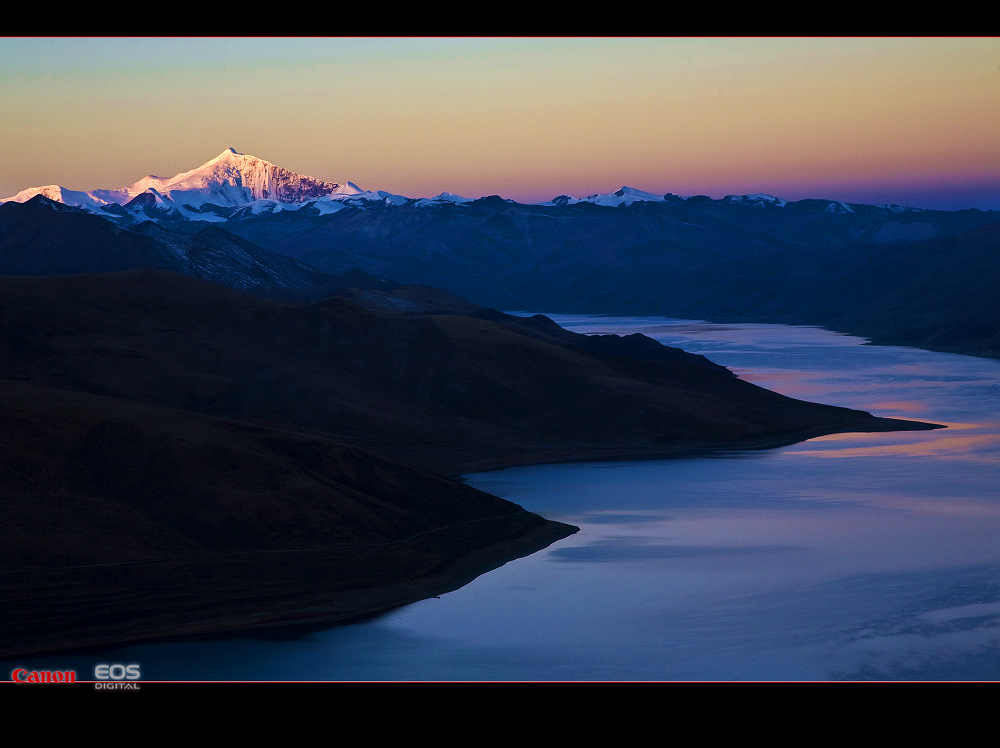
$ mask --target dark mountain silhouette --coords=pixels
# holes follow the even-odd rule
[[[1000,357],[1000,298],[996,290],[1000,284],[1000,223],[994,223],[952,236],[911,242],[896,242],[877,246],[841,246],[820,249],[809,266],[800,263],[779,274],[768,274],[769,298],[750,299],[724,312],[722,304],[714,304],[717,313],[744,316],[756,315],[808,324],[821,324],[862,335],[880,343],[913,345],[930,349]]]
[[[818,324],[882,341],[981,355],[997,355],[1000,308],[986,289],[1000,280],[1000,267],[995,212],[921,210],[810,199],[784,204],[773,198],[737,197],[715,200],[705,196],[609,207],[586,202],[531,207],[493,196],[466,203],[411,201],[403,206],[364,201],[324,216],[311,209],[272,212],[232,211],[229,219],[210,226],[179,216],[124,228],[98,216],[38,196],[24,204],[0,205],[0,273],[17,274],[104,272],[142,266],[169,269],[289,301],[320,299],[345,287],[340,275],[353,269],[407,283],[431,285],[493,307]]]
[[[315,287],[333,281],[333,276],[297,261],[266,251],[248,241],[219,228],[210,226],[192,234],[178,234],[149,221],[127,230],[97,215],[52,201],[40,195],[24,203],[8,202],[0,206],[0,275],[61,275],[81,273],[104,273],[146,267],[175,271],[238,289],[264,293]]]
[[[1000,282],[1000,246],[995,228],[996,211],[924,211],[813,200],[778,205],[705,198],[604,207],[585,202],[560,206],[527,206],[489,198],[462,205],[408,206],[345,210],[321,219],[228,221],[227,228],[270,249],[335,273],[354,267],[402,282],[430,284],[493,307],[587,313],[632,314],[816,324],[885,341],[981,355],[997,355],[1000,306],[986,289]]]
[[[43,278],[0,278],[0,377],[36,384],[322,434],[449,474],[484,466],[583,454],[665,451],[775,439],[795,440],[803,433],[894,429],[901,423],[845,409],[799,402],[751,385],[700,356],[665,347],[644,336],[594,338],[569,332],[544,318],[522,320],[426,287],[401,287],[391,292],[356,288],[313,304],[289,304],[241,293],[178,274],[146,269],[113,274]]]

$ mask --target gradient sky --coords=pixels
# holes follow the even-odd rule
[[[733,195],[764,191],[787,199],[818,197],[863,202],[892,202],[920,207],[1000,209],[1000,38],[705,39],[155,39],[0,39],[0,198],[37,185],[58,184],[72,189],[121,188],[150,173],[167,177],[196,167],[230,147],[309,176],[417,197],[449,191],[469,197],[496,194],[526,202],[612,191],[624,185],[657,193]]]

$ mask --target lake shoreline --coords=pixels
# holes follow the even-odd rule
[[[402,579],[386,584],[363,585],[355,589],[324,592],[301,580],[282,580],[282,592],[276,596],[264,583],[260,601],[247,610],[232,601],[253,594],[253,590],[214,589],[211,601],[200,603],[196,612],[189,603],[179,617],[173,605],[164,606],[156,599],[138,602],[140,620],[127,629],[115,630],[116,622],[105,617],[75,631],[62,629],[57,640],[10,643],[18,637],[18,631],[5,631],[5,644],[0,657],[6,659],[32,656],[66,654],[94,649],[222,635],[237,635],[288,628],[314,627],[325,628],[369,618],[412,603],[446,594],[509,562],[534,553],[578,531],[574,526],[548,520],[524,511],[519,514],[531,525],[518,536],[491,543],[443,561],[435,573],[420,578]],[[33,594],[31,602],[35,608],[73,608],[64,600],[50,600],[43,594]],[[76,586],[64,575],[52,586],[65,596],[67,587]],[[198,565],[195,560],[185,572],[208,576],[212,570],[189,568]],[[55,632],[39,632],[36,621],[31,634],[24,633],[23,640]],[[182,565],[174,562],[168,572]],[[171,602],[176,602],[176,595],[170,594]]]
[[[154,622],[117,632],[107,616],[76,632],[59,631],[54,640],[4,647],[2,658],[65,653],[87,649],[219,635],[237,635],[284,628],[327,627],[346,624],[453,591],[508,562],[536,552],[579,531],[573,526],[549,520],[524,510],[523,515],[539,520],[514,536],[476,548],[481,539],[466,539],[466,551],[447,558],[442,555],[439,571],[419,578],[404,579],[382,584],[365,584],[355,590],[325,591],[310,590],[288,576],[309,576],[310,572],[299,569],[287,573],[281,585],[294,587],[276,595],[261,583],[262,592],[244,586],[245,570],[240,572],[239,592],[224,586],[214,591],[218,601],[181,605],[186,609],[177,620],[175,605],[164,605],[154,598],[139,604],[142,615]],[[450,477],[463,483],[465,475],[525,466],[577,462],[649,461],[710,455],[738,451],[764,451],[835,433],[911,431],[946,428],[938,424],[866,415],[849,427],[826,425],[787,434],[730,442],[679,444],[666,448],[621,450],[580,445],[576,448],[468,460],[461,473]],[[162,588],[171,569],[165,568],[151,580],[134,575],[110,584],[104,595],[131,597],[136,587]],[[66,601],[85,593],[73,590],[79,583],[64,572],[63,578],[45,587],[59,589],[65,600],[46,600],[44,595],[33,594],[32,604],[45,608],[73,608]],[[216,567],[233,566],[229,561],[207,564],[194,561],[187,565],[177,562],[165,564],[180,575],[209,576],[221,574]],[[255,603],[249,608],[225,603],[227,596],[253,597],[258,593],[272,604]],[[91,595],[94,578],[90,576],[83,584]],[[373,552],[371,562],[377,566],[383,554]],[[14,630],[4,636],[8,643],[18,636]],[[165,596],[175,603],[178,598],[173,590]],[[288,602],[298,594],[302,602]],[[330,571],[313,570],[316,576]]]
[[[648,449],[607,449],[582,447],[576,450],[553,450],[547,453],[533,452],[528,454],[470,461],[468,469],[448,476],[457,480],[470,473],[490,472],[514,467],[581,462],[614,462],[619,461],[676,459],[742,451],[763,451],[792,445],[815,438],[837,434],[858,433],[876,433],[946,429],[947,425],[919,421],[871,416],[878,423],[871,423],[869,428],[847,428],[817,427],[788,434],[725,442],[679,444],[667,447],[659,446]]]

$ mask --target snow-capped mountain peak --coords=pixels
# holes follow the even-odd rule
[[[663,195],[658,195],[626,186],[623,187],[611,194],[595,194],[587,197],[586,201],[594,203],[598,205],[615,206],[627,206],[637,201],[641,201],[662,202],[664,199]]]
[[[587,202],[602,206],[611,207],[628,206],[637,201],[656,202],[665,202],[665,196],[647,192],[626,186],[624,186],[615,192],[606,194],[596,193],[581,199],[575,198],[568,195],[562,195],[544,203],[537,203],[541,205],[547,205],[560,206],[571,205],[582,202]]]
[[[220,154],[197,168],[166,179],[149,175],[123,190],[130,198],[152,188],[169,200],[195,207],[208,203],[225,206],[237,206],[268,199],[284,203],[297,203],[337,194],[350,195],[362,192],[357,186],[332,183],[295,173],[254,156],[240,153],[233,148],[228,148]]]
[[[151,191],[150,198],[138,203],[167,207],[199,209],[208,204],[226,208],[251,204],[259,200],[269,200],[289,204],[298,204],[323,198],[363,195],[364,191],[353,183],[333,183],[298,174],[251,155],[241,153],[231,147],[197,168],[167,178],[149,175],[122,189],[99,189],[85,192],[70,190],[54,185],[27,189],[4,201],[24,202],[37,194],[97,212],[108,206],[129,204],[138,196]]]

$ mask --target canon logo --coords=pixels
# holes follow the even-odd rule
[[[24,668],[17,668],[11,672],[11,679],[16,682],[21,683],[72,683],[76,682],[76,672],[71,670],[69,671],[30,671]]]

